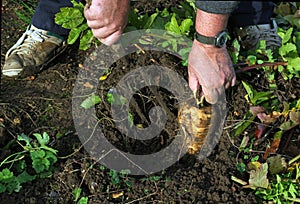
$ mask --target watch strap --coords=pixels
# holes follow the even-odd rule
[[[216,43],[216,38],[214,37],[209,37],[202,35],[197,32],[196,31],[196,35],[195,37],[197,41],[204,44],[215,45]]]

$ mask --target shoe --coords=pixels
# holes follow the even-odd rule
[[[60,53],[65,50],[67,44],[64,37],[58,35],[35,27],[33,25],[29,25],[26,31],[16,43],[7,52],[5,58],[5,63],[2,69],[2,73],[3,75],[11,77],[19,75],[20,72],[27,67],[35,67],[43,66],[38,70],[41,70],[45,64],[49,63],[53,59]]]
[[[278,34],[277,33],[277,25],[274,19],[272,19],[271,24],[269,24],[253,25],[241,28],[237,28],[235,29],[235,33],[243,49],[248,50],[255,49],[257,44],[260,40],[265,40],[266,42],[266,48],[269,49],[273,50],[273,51],[279,48],[282,44],[281,45],[282,40]]]

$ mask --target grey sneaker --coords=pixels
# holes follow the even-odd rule
[[[267,49],[272,49],[273,51],[278,48],[281,47],[281,43],[282,39],[280,37],[277,33],[277,28],[278,28],[276,23],[273,19],[271,24],[269,24],[253,25],[241,28],[239,28],[235,29],[236,34],[239,41],[242,47],[246,50],[252,49],[256,47],[257,43],[261,40],[266,40],[266,45]]]
[[[47,64],[66,48],[66,43],[63,37],[47,31],[43,30],[37,28],[32,25],[29,25],[26,31],[16,43],[7,51],[5,59],[5,63],[2,70],[3,75],[12,77],[18,75],[24,68],[29,67],[38,67]]]

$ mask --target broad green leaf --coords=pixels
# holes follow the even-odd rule
[[[282,56],[286,56],[289,52],[294,51],[296,51],[296,45],[291,43],[286,43],[288,44],[282,45],[279,49],[279,54]]]
[[[82,102],[80,106],[85,109],[88,109],[97,104],[101,102],[101,100],[99,96],[93,94],[87,98]]]
[[[181,33],[182,34],[188,34],[190,30],[190,28],[193,24],[193,21],[190,19],[186,19],[182,21],[180,27],[179,26]]]
[[[59,13],[55,14],[55,23],[59,24],[60,25],[64,28],[70,29],[78,27],[85,19],[83,16],[83,13],[79,10],[75,8],[68,7],[65,7],[61,8]]]
[[[29,174],[25,171],[22,172],[22,173],[17,176],[17,179],[21,184],[26,182],[35,180],[36,179],[36,175],[33,176]]]
[[[179,34],[180,34],[180,29],[176,18],[176,14],[173,14],[171,18],[171,21],[166,24],[165,27],[166,30],[172,32]]]
[[[257,59],[257,57],[253,55],[248,55],[246,59],[249,63],[249,65],[254,65],[256,63]]]
[[[92,41],[96,38],[93,35],[92,31],[90,30],[86,30],[80,41],[79,49],[82,50],[88,50],[86,49],[90,48]]]
[[[74,44],[79,37],[81,33],[81,30],[78,28],[72,28],[69,33],[68,40],[67,38],[68,44],[72,45],[70,44]]]
[[[300,71],[300,57],[296,57],[298,58],[291,58],[288,60],[288,64],[292,66],[295,70]]]
[[[268,165],[267,163],[263,163],[257,170],[251,170],[250,173],[249,183],[250,187],[254,187],[255,188],[259,187],[260,188],[267,188],[269,184],[269,182],[267,178],[268,169]]]

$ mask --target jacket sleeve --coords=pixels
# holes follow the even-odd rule
[[[222,14],[228,14],[234,11],[237,7],[239,3],[239,1],[206,1],[196,0],[196,6],[197,8],[209,13]]]

